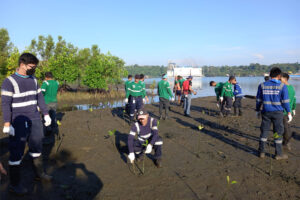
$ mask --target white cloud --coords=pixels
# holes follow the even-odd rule
[[[264,59],[264,55],[262,54],[257,53],[252,55],[257,59],[261,60]]]

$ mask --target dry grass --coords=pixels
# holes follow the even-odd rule
[[[108,93],[98,93],[80,92],[68,92],[58,93],[57,97],[58,101],[58,102],[62,102],[66,103],[71,102],[87,102],[85,103],[98,101],[105,100],[114,100],[118,99],[125,98],[125,93],[122,91],[112,91]]]

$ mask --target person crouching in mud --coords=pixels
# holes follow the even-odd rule
[[[130,132],[128,138],[128,147],[129,153],[128,157],[131,163],[135,163],[134,162],[137,157],[137,160],[142,160],[144,156],[144,152],[145,154],[149,154],[152,152],[152,148],[154,148],[154,154],[155,164],[158,168],[162,168],[161,162],[162,150],[162,146],[163,142],[161,137],[158,134],[157,120],[149,116],[148,112],[143,108],[139,110],[137,114],[138,122],[132,124]],[[135,139],[136,134],[137,135],[137,139]],[[143,145],[147,144],[148,143],[146,147]]]

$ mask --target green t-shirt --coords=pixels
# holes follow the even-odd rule
[[[183,81],[184,83],[185,79],[180,79],[179,82],[181,90],[182,89]]]
[[[136,97],[141,96],[143,97],[144,93],[142,84],[139,81],[138,83],[132,82],[131,85],[130,83],[126,93],[126,98],[128,98],[130,96]]]
[[[291,111],[296,109],[296,99],[295,90],[293,86],[291,85],[286,85],[288,90],[288,92],[290,103],[290,107]],[[284,109],[284,115],[287,115],[287,113]]]
[[[220,82],[216,84],[215,89],[215,90],[217,101],[219,101],[219,98],[221,94],[224,83]]]
[[[179,89],[177,86],[178,82],[179,84],[179,88],[180,86],[180,84],[179,80],[175,80],[174,87],[175,90],[179,90]],[[180,89],[181,89],[182,88],[180,88]]]
[[[56,103],[57,101],[57,93],[59,86],[59,85],[58,81],[54,80],[47,80],[49,81],[44,81],[42,84],[41,89],[44,96],[45,102],[47,104],[52,103]]]
[[[159,97],[161,97],[169,100],[169,98],[173,96],[172,93],[171,89],[170,88],[169,82],[165,80],[161,80],[158,84],[158,91]]]
[[[225,82],[223,85],[222,92],[221,90],[221,95],[219,96],[224,97],[234,97],[232,89],[232,84],[228,82]]]

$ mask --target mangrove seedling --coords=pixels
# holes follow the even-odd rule
[[[199,157],[200,149],[201,137],[199,136],[197,150],[197,157]],[[204,127],[201,123],[198,127],[198,128],[201,134],[201,131]]]
[[[144,160],[146,159],[143,159],[142,172],[143,175],[145,171],[144,164]],[[142,145],[146,147],[148,147],[146,146],[150,143],[149,142],[147,139],[144,144]],[[143,154],[145,151],[144,149]]]
[[[116,130],[115,129],[113,130],[109,130],[108,132],[108,136],[110,139],[113,146],[114,148],[115,146],[115,137],[114,137]]]
[[[225,200],[226,196],[230,189],[232,185],[237,183],[237,181],[230,181],[230,176],[228,176],[226,177],[227,183],[227,188],[222,199],[223,200]]]

